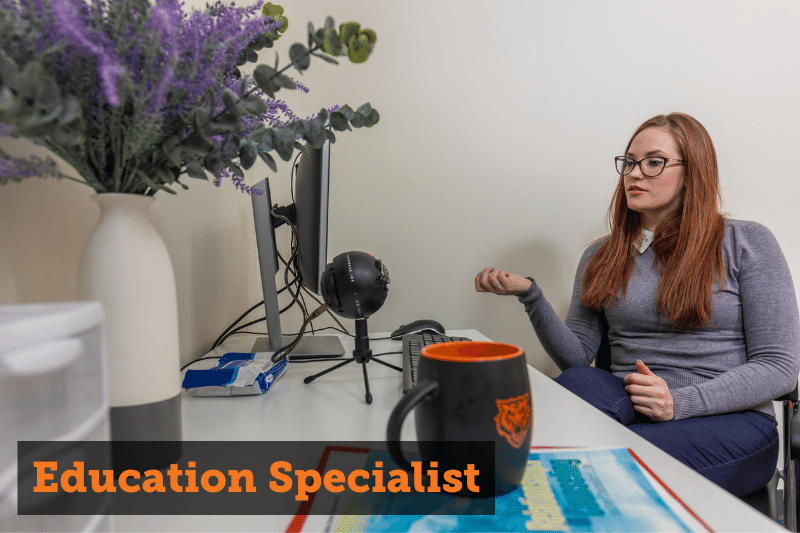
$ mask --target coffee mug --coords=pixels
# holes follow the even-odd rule
[[[494,444],[494,495],[501,495],[516,489],[522,481],[529,454],[533,428],[532,398],[524,350],[514,345],[490,342],[467,341],[435,344],[422,348],[417,371],[416,386],[405,395],[395,407],[389,419],[387,431],[387,445],[392,459],[400,466],[411,472],[412,467],[401,451],[400,435],[403,422],[410,411],[415,408],[415,423],[421,458],[426,462],[436,461],[439,466],[462,468],[468,463],[487,467],[486,454],[478,447],[450,445],[446,443],[488,442]],[[467,495],[486,496],[486,491],[480,493]]]

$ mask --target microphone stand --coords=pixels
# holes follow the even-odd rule
[[[356,330],[355,337],[355,347],[352,358],[337,364],[323,371],[311,376],[305,378],[303,383],[310,383],[319,377],[353,362],[361,363],[363,371],[366,392],[365,399],[367,404],[372,404],[372,397],[369,386],[367,368],[367,363],[373,361],[402,372],[402,368],[373,357],[372,351],[369,347],[368,331],[366,318],[360,318],[355,321]]]

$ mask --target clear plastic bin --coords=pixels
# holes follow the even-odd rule
[[[61,302],[57,303],[0,306],[0,422],[0,473],[16,460],[17,440],[46,440],[57,439],[74,431],[101,409],[108,411],[108,396],[105,364],[104,315],[100,302]]]

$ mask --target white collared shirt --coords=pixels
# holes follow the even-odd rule
[[[634,246],[640,254],[644,253],[649,246],[653,241],[654,233],[646,229],[642,229],[642,233],[639,239],[634,242]]]

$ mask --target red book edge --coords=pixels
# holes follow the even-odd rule
[[[713,532],[709,525],[704,521],[679,497],[674,492],[667,484],[656,475],[632,449],[628,448],[628,451],[635,461],[657,481],[668,493],[674,499],[696,520],[709,532]]]
[[[307,501],[302,502],[292,520],[286,530],[286,533],[300,533],[307,519],[308,513],[312,506],[316,492],[313,492]],[[359,447],[331,446],[326,446],[317,466],[317,472],[323,472],[328,459],[331,452],[336,452],[336,451],[368,454],[371,449]]]

